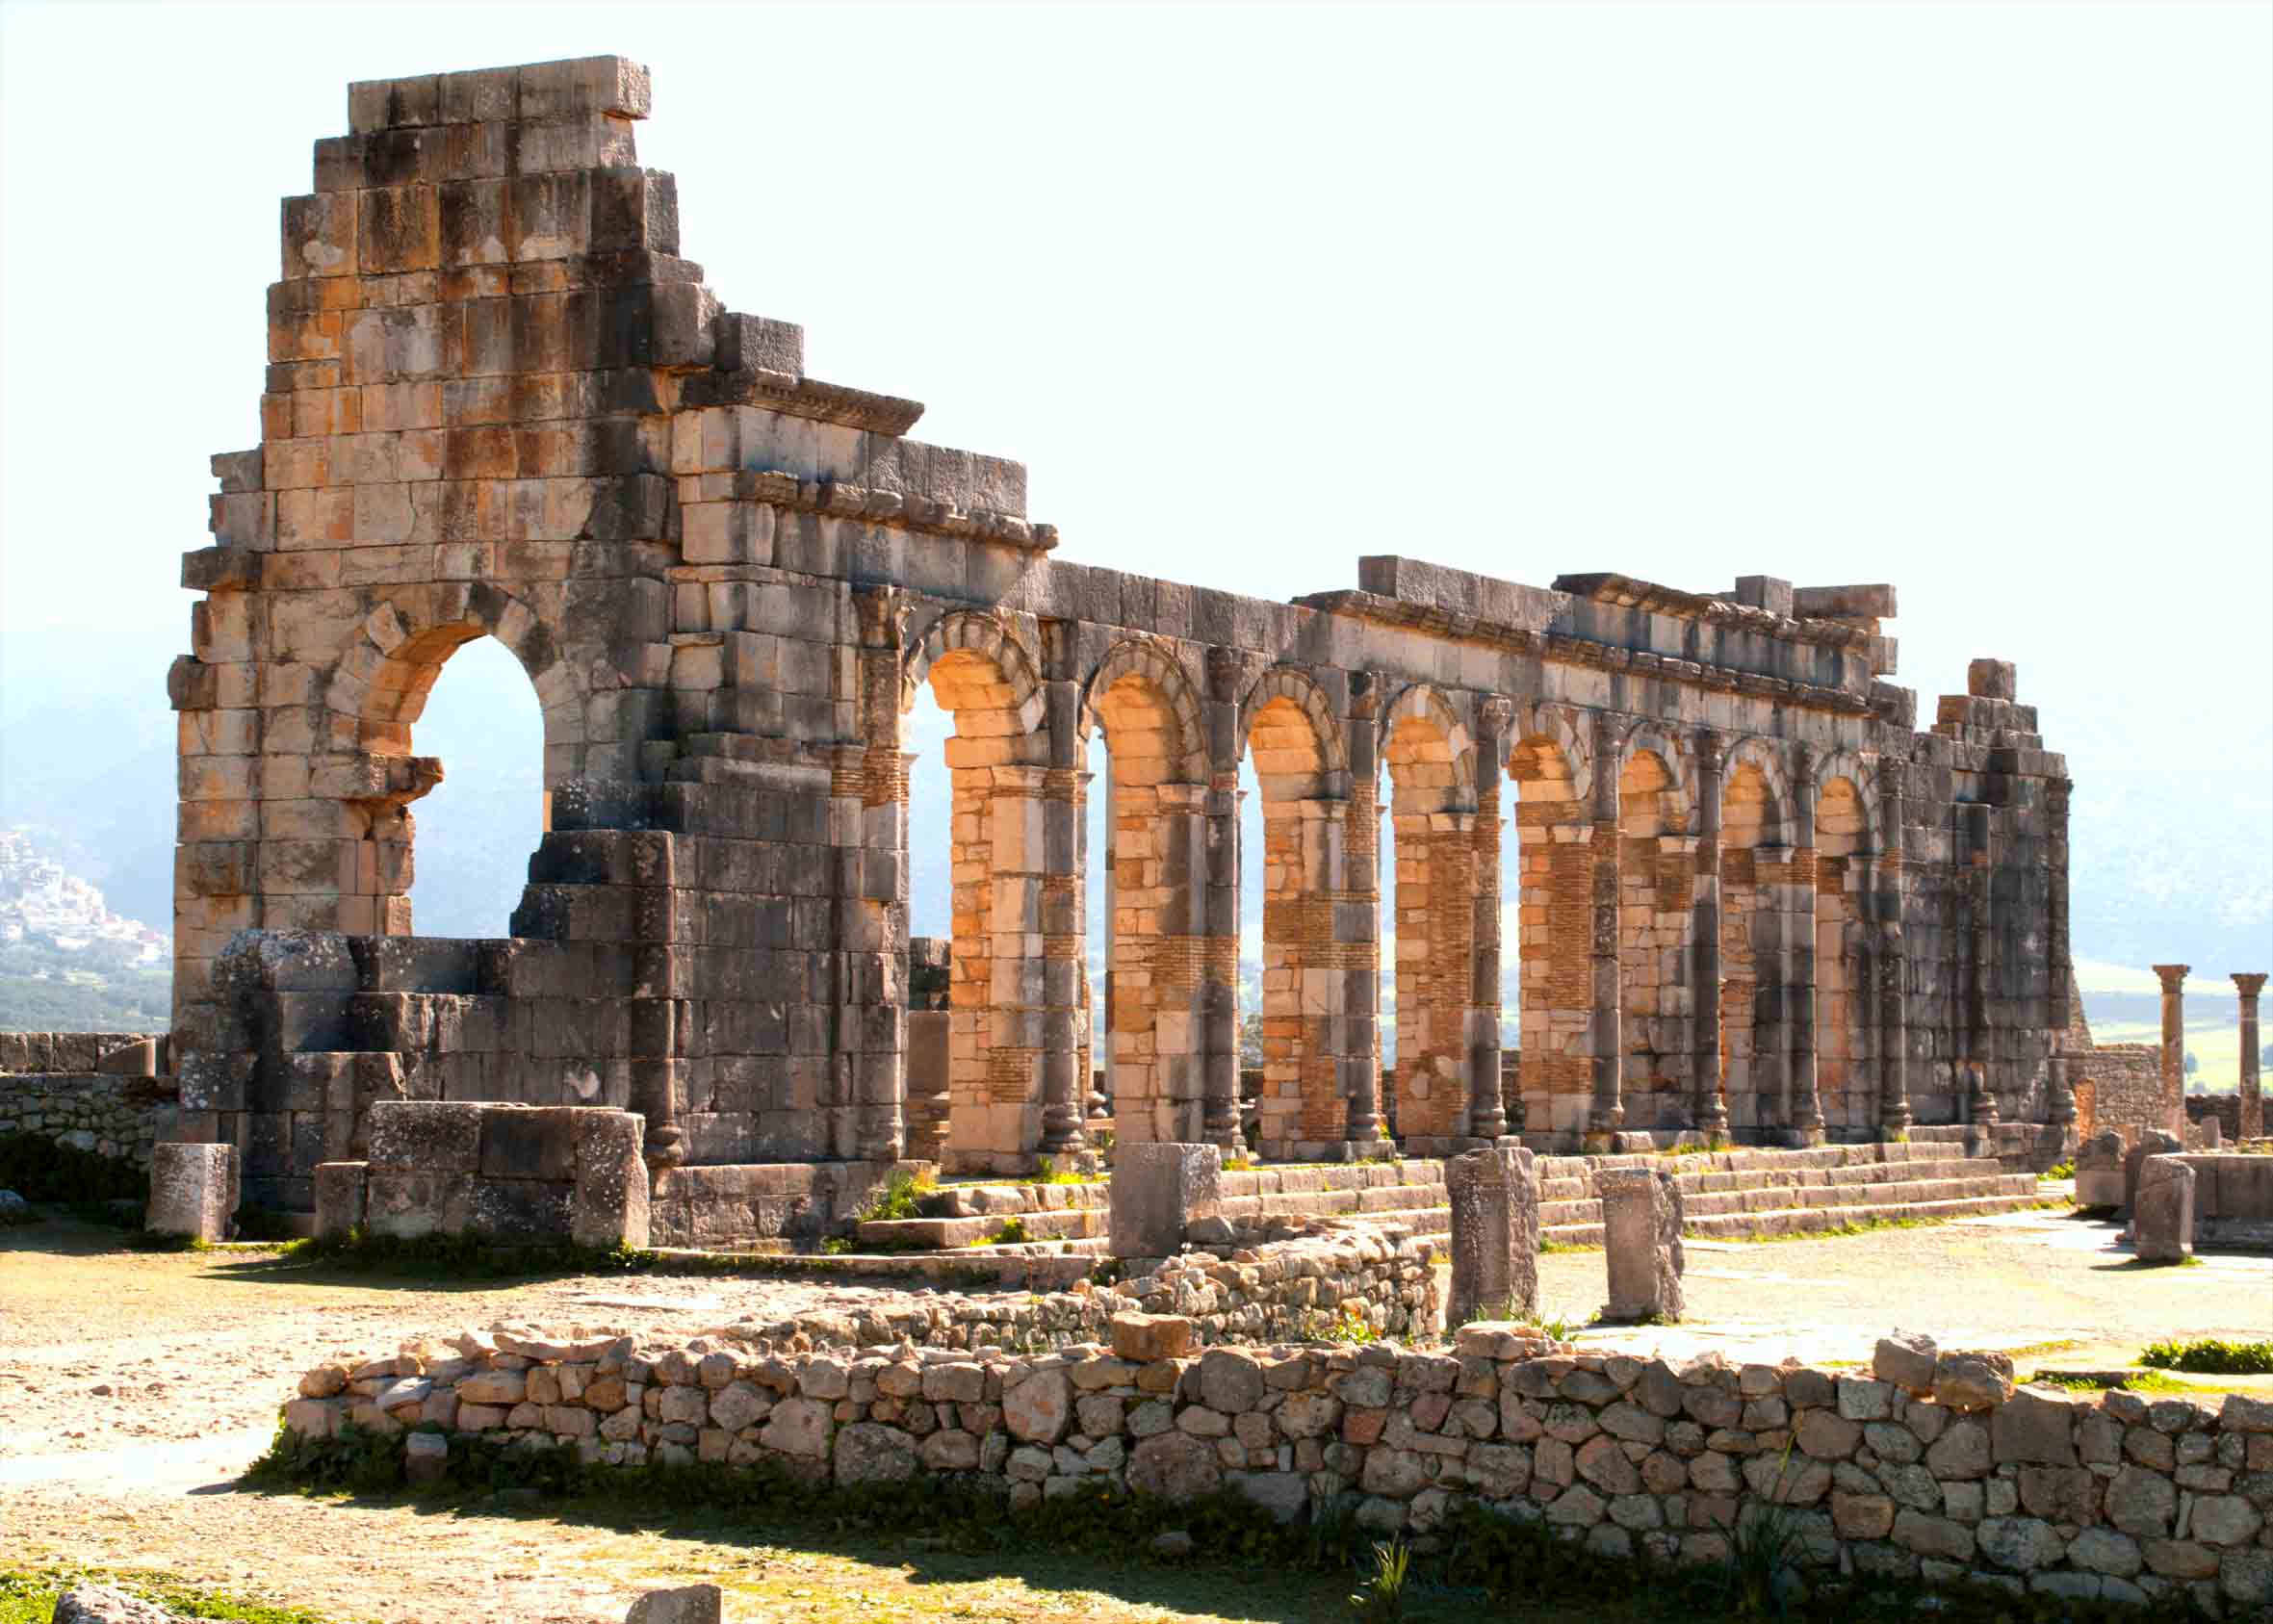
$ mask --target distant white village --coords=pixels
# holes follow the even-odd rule
[[[131,952],[135,964],[156,964],[171,956],[170,938],[145,924],[111,913],[96,886],[68,873],[60,864],[38,855],[26,835],[0,830],[0,943],[44,939],[62,952],[79,952],[105,942]]]

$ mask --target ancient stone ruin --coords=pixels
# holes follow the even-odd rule
[[[1898,1138],[1914,1124],[2066,1124],[2071,1076],[2066,775],[2004,662],[1980,659],[1923,730],[1895,672],[1892,586],[1798,586],[1760,576],[1701,592],[1591,572],[1531,587],[1394,556],[1360,558],[1356,583],[1271,603],[1063,559],[1016,462],[910,439],[919,404],[807,376],[799,327],[725,308],[683,248],[672,177],[637,166],[633,133],[651,102],[643,68],[601,58],[354,85],[348,134],[317,142],[312,191],[284,200],[260,446],[217,457],[211,545],[184,556],[193,645],[168,677],[180,726],[176,1018],[184,1139],[238,1146],[248,1198],[307,1211],[319,1164],[365,1157],[373,1103],[400,1099],[631,1109],[641,1117],[659,1237],[713,1212],[839,1214],[895,1162],[1014,1175],[1085,1145],[1093,1040],[1118,1141],[1236,1144],[1240,864],[1265,871],[1261,1152],[1277,1160],[1342,1160],[1378,1145],[1387,1104],[1414,1155],[1522,1142],[1540,1151],[1632,1148],[1686,1131],[1761,1146]],[[416,803],[444,773],[414,737],[424,698],[453,651],[487,634],[515,653],[544,707],[547,827],[506,938],[419,938],[409,909]],[[953,716],[953,916],[943,1063],[910,1065],[907,708],[925,683]],[[1106,863],[1111,971],[1094,1005],[1084,970],[1084,874]],[[1397,933],[1394,1069],[1383,1077],[1377,987],[1383,926]],[[1503,1094],[1501,965],[1520,952],[1519,1064]],[[1264,850],[1239,850],[1236,784],[1250,751],[1262,791]],[[1107,798],[1111,851],[1084,849],[1090,796]],[[1084,749],[1101,729],[1111,767],[1092,784]],[[1517,872],[1501,872],[1503,819],[1519,826]],[[1395,820],[1395,874],[1378,871],[1383,817]],[[1519,900],[1520,943],[1500,939],[1506,895]]]

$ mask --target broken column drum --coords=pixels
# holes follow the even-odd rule
[[[1359,559],[1356,583],[1273,603],[1066,560],[1055,528],[1029,517],[1020,464],[912,439],[920,404],[810,377],[795,324],[725,309],[684,249],[674,182],[634,156],[651,86],[636,64],[600,58],[352,86],[347,134],[317,142],[312,190],[284,200],[258,447],[216,457],[211,545],[185,555],[191,645],[168,678],[180,725],[175,1013],[185,1137],[238,1146],[252,1199],[308,1211],[318,1164],[359,1158],[373,1103],[415,1099],[612,1108],[641,1116],[661,1239],[710,1203],[802,1222],[904,1157],[1007,1174],[1085,1147],[1094,1047],[1119,1142],[1230,1143],[1238,1128],[1239,873],[1262,871],[1263,1154],[1339,1159],[1374,1148],[1382,1121],[1382,941],[1396,929],[1393,1105],[1410,1147],[1448,1155],[1499,1138],[1502,972],[1514,972],[1521,1122],[1545,1145],[1693,1126],[1762,1144],[1960,1121],[1973,1064],[2010,1115],[2038,1108],[2065,1003],[2040,950],[2065,914],[2065,773],[2001,662],[1981,661],[1922,732],[1913,691],[1895,685],[1894,589],[1745,580],[1702,592],[1591,572],[1531,587],[1389,555]],[[443,775],[416,737],[425,696],[455,649],[487,635],[512,650],[543,706],[546,824],[520,905],[496,941],[419,938],[409,907],[417,802]],[[951,718],[951,880],[943,1052],[910,1094],[909,783],[902,711],[926,683]],[[1266,849],[1238,851],[1237,774],[1253,753]],[[1949,922],[1985,863],[1986,929]],[[1094,923],[1109,970],[1093,1006],[1083,966]],[[1110,875],[1108,917],[1085,916],[1089,866]],[[1110,813],[1103,850],[1084,835],[1091,795]],[[1395,872],[1378,869],[1383,807],[1398,838]],[[1501,872],[1501,822],[1513,812],[1517,852]],[[1093,783],[1082,762],[1101,735],[1110,766]]]

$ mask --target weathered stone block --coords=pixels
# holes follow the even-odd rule
[[[1111,1183],[1110,1247],[1117,1257],[1165,1257],[1176,1254],[1184,1245],[1186,1228],[1200,1219],[1219,1216],[1222,1151],[1215,1146],[1164,1142],[1123,1144],[1115,1150]]]
[[[1538,1195],[1533,1152],[1524,1147],[1470,1150],[1446,1162],[1446,1181],[1451,1211],[1452,1277],[1446,1323],[1456,1328],[1474,1320],[1522,1320],[1537,1312]]]
[[[1679,1320],[1685,1305],[1680,1280],[1685,1265],[1680,1236],[1682,1199],[1670,1174],[1652,1169],[1609,1169],[1596,1175],[1596,1186],[1602,1204],[1610,1299],[1604,1316],[1612,1320]]]
[[[154,1147],[150,1170],[150,1197],[145,1212],[145,1227],[155,1234],[185,1236],[209,1244],[225,1240],[240,1202],[239,1161],[236,1146],[220,1144],[162,1144]]]
[[[2179,1155],[2159,1154],[2144,1159],[2133,1204],[2136,1256],[2144,1263],[2170,1263],[2183,1261],[2193,1254],[2196,1173]]]
[[[334,1162],[319,1164],[313,1173],[315,1207],[315,1234],[318,1239],[339,1239],[367,1225],[366,1208],[369,1164],[364,1162]]]

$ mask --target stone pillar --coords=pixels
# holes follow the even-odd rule
[[[2164,1128],[2183,1137],[2185,1129],[2184,1094],[2184,1041],[2183,1018],[2183,984],[2191,967],[2183,965],[2158,965],[2152,967],[2161,982],[2161,1077]]]
[[[1594,756],[1590,967],[1592,1009],[1593,1096],[1586,1126],[1586,1148],[1592,1152],[1608,1152],[1624,1119],[1622,1093],[1624,1043],[1619,940],[1620,871],[1619,772],[1621,728],[1612,713],[1594,711]]]
[[[1617,1168],[1599,1171],[1594,1178],[1602,1205],[1610,1300],[1602,1315],[1607,1321],[1677,1321],[1686,1307],[1680,1279],[1686,1266],[1681,1237],[1683,1201],[1672,1175],[1648,1168]]]
[[[639,934],[634,951],[635,988],[629,1011],[629,1106],[644,1120],[644,1155],[651,1172],[660,1173],[685,1161],[684,1132],[677,1120],[683,1092],[678,1047],[679,1017],[684,1001],[687,948],[673,941],[678,846],[676,836],[659,832],[631,842]],[[834,986],[811,991],[815,1001],[833,1000]]]
[[[2125,1149],[2121,1134],[2110,1128],[2079,1144],[2076,1159],[2075,1200],[2082,1208],[2119,1208],[2126,1204]]]
[[[2231,974],[2239,997],[2240,1053],[2238,1070],[2239,1121],[2236,1140],[2245,1141],[2264,1136],[2265,1132],[2260,1076],[2260,1048],[2259,997],[2268,975],[2264,972],[2248,973],[2236,972]]]
[[[1446,1313],[1448,1331],[1475,1320],[1523,1320],[1537,1313],[1538,1196],[1533,1153],[1519,1146],[1470,1150],[1448,1160],[1445,1167],[1451,1219],[1452,1279]]]
[[[1203,1138],[1230,1155],[1244,1153],[1239,1086],[1238,975],[1240,889],[1238,699],[1246,684],[1247,660],[1240,651],[1217,648],[1209,650],[1207,697],[1203,709],[1210,776],[1203,811],[1204,870],[1195,874],[1203,933],[1200,1017],[1202,1044]]]
[[[2159,1154],[2145,1158],[2134,1200],[2135,1255],[2140,1262],[2152,1264],[2180,1263],[2192,1255],[2195,1209],[2195,1171],[2176,1154]]]
[[[1215,1145],[1154,1141],[1116,1146],[1110,1181],[1110,1247],[1114,1258],[1170,1258],[1181,1250],[1189,1224],[1220,1214],[1221,1149]]]
[[[1357,671],[1351,676],[1351,712],[1345,723],[1351,784],[1345,833],[1346,900],[1337,905],[1337,935],[1349,949],[1344,996],[1348,1038],[1341,1061],[1343,1091],[1347,1102],[1346,1140],[1358,1154],[1369,1153],[1381,1139],[1379,1022],[1381,838],[1379,713],[1383,686],[1378,674]]]
[[[1502,796],[1512,708],[1507,699],[1492,696],[1478,705],[1473,873],[1472,984],[1467,1017],[1468,1134],[1475,1138],[1496,1141],[1508,1133],[1508,1121],[1502,1100],[1501,1047],[1503,950]]]
[[[1073,629],[1062,621],[1043,624],[1047,765],[1042,782],[1041,931],[1044,955],[1041,1152],[1054,1156],[1074,1155],[1086,1148],[1085,1121],[1088,1115],[1085,877],[1086,838],[1084,748],[1079,730],[1080,689],[1072,678]]]
[[[1875,963],[1878,1000],[1880,1086],[1879,1136],[1887,1142],[1905,1140],[1914,1121],[1908,1098],[1907,952],[1902,915],[1907,899],[1907,881],[1902,850],[1904,800],[1901,790],[1903,764],[1882,756],[1879,768],[1881,842],[1875,910],[1880,943]]]
[[[1790,1133],[1795,1145],[1821,1145],[1825,1134],[1818,1082],[1816,987],[1817,869],[1815,752],[1803,744],[1795,748],[1794,767],[1795,854],[1787,973],[1790,1104]]]
[[[143,1226],[154,1233],[216,1244],[226,1239],[240,1200],[237,1148],[233,1145],[161,1143],[152,1147],[149,1198]]]
[[[1698,825],[1692,914],[1692,1100],[1691,1125],[1716,1141],[1726,1136],[1729,1119],[1723,1093],[1721,967],[1721,865],[1720,847],[1725,740],[1713,729],[1698,729],[1695,739],[1698,791]]]

